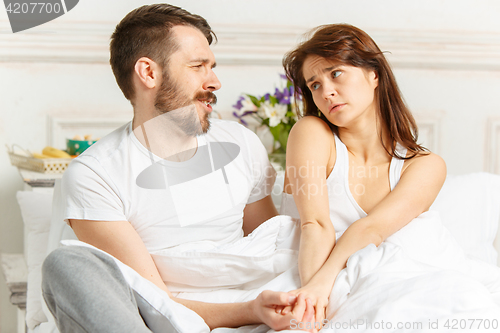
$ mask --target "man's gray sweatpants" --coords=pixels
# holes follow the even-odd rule
[[[139,312],[133,291],[125,280],[120,270],[113,259],[93,249],[77,246],[66,246],[57,249],[47,256],[42,267],[42,284],[43,296],[49,309],[55,318],[60,333],[72,332],[113,333],[135,332],[134,333],[151,332],[145,324]]]

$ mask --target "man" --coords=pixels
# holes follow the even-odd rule
[[[236,123],[208,119],[216,98],[214,93],[221,85],[214,72],[215,60],[209,46],[214,35],[208,23],[201,17],[174,6],[161,4],[143,6],[129,13],[118,25],[111,39],[111,65],[119,86],[134,108],[134,120],[102,139],[73,162],[65,174],[62,183],[62,195],[65,201],[64,217],[80,240],[108,253],[166,292],[174,300],[196,312],[211,329],[219,327],[236,327],[249,324],[264,323],[275,329],[287,328],[292,320],[300,321],[313,315],[311,304],[300,295],[296,298],[288,293],[267,291],[260,293],[255,300],[236,303],[208,303],[174,296],[198,283],[208,272],[189,274],[191,267],[176,271],[163,260],[172,258],[171,252],[217,250],[237,243],[265,221],[277,215],[270,194],[274,181],[274,170],[270,167],[265,150],[256,135]],[[81,247],[63,247],[49,255],[43,266],[43,290],[44,296],[61,332],[149,332],[138,311],[133,294],[113,260],[97,251]],[[220,277],[223,282],[207,286],[213,289],[239,286],[228,283],[237,276]],[[276,313],[275,306],[294,305],[294,311],[285,315]]]

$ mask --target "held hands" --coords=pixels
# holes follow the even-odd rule
[[[294,323],[305,322],[310,322],[314,320],[314,306],[310,299],[306,300],[306,296],[302,294],[295,295],[291,293],[277,292],[266,290],[261,293],[255,300],[251,301],[251,307],[259,322],[263,323],[275,330],[289,329]],[[290,310],[285,313],[276,311],[277,307],[283,308],[290,306]]]
[[[288,292],[291,294],[302,296],[311,301],[314,308],[314,315],[311,320],[302,320],[304,323],[311,322],[313,323],[304,326],[307,327],[314,327],[311,332],[316,332],[320,330],[325,317],[326,312],[326,308],[328,304],[328,300],[330,292],[319,286],[307,285],[299,289]],[[294,305],[289,305],[285,306],[277,306],[275,310],[283,315],[287,315],[290,311],[294,311]]]

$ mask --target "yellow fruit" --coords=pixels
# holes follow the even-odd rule
[[[53,147],[48,146],[43,149],[42,154],[50,157],[51,158],[71,158],[71,156],[67,153],[59,149],[57,149]]]
[[[52,157],[42,154],[36,153],[32,153],[33,157],[39,159],[43,159],[50,158]]]

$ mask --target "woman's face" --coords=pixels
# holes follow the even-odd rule
[[[339,64],[318,56],[312,55],[307,57],[303,65],[303,73],[307,86],[311,92],[314,102],[318,108],[331,123],[339,127],[351,127],[358,123],[366,121],[373,121],[377,110],[375,95],[375,90],[378,85],[378,77],[374,71],[368,71],[361,68]]]

